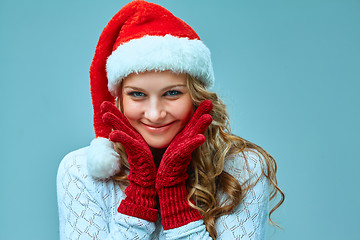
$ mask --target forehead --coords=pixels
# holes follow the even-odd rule
[[[139,74],[134,73],[123,79],[123,85],[124,87],[128,86],[152,88],[157,87],[161,88],[162,87],[170,85],[186,85],[187,79],[186,74],[179,74],[169,71],[164,71],[160,72],[150,71],[151,72],[137,73]]]

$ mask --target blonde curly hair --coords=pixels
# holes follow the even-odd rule
[[[224,164],[227,157],[245,151],[252,151],[256,154],[260,154],[259,159],[263,160],[262,165],[262,173],[269,181],[273,188],[270,194],[270,200],[274,199],[278,194],[280,198],[270,212],[269,217],[270,222],[277,226],[271,219],[272,213],[284,202],[284,194],[278,186],[276,175],[277,167],[276,162],[272,156],[259,146],[231,133],[228,114],[224,103],[215,93],[208,91],[202,82],[197,79],[187,75],[187,86],[194,104],[195,108],[203,101],[207,99],[212,101],[213,108],[210,114],[214,119],[204,134],[206,139],[205,143],[195,150],[192,155],[192,162],[188,169],[189,177],[187,181],[188,194],[188,203],[194,208],[198,210],[203,217],[204,222],[209,233],[212,238],[216,239],[217,233],[215,225],[216,219],[233,211],[241,202],[245,196],[247,191],[256,184],[258,179],[249,185],[241,184],[230,174],[224,171]],[[124,147],[119,143],[115,143],[115,149],[120,155],[121,172],[113,177],[119,184],[122,189],[129,184],[127,178],[129,170],[129,166],[126,153]],[[227,198],[226,202],[221,203],[217,196],[218,191],[226,192]],[[121,110],[121,97],[119,97],[116,102],[118,108]],[[189,200],[194,199],[194,204]],[[245,160],[247,155],[243,154]]]

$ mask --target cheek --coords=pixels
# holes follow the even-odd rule
[[[186,101],[184,102],[175,106],[174,107],[174,114],[175,114],[177,119],[179,119],[182,123],[183,127],[184,126],[188,123],[192,116],[194,112],[194,106],[192,102],[193,101]],[[179,107],[180,106],[182,107]]]
[[[130,122],[134,121],[140,117],[141,115],[140,109],[137,103],[133,101],[128,101],[125,96],[122,102],[123,110],[123,112],[125,116],[129,121]]]

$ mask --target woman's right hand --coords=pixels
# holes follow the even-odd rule
[[[103,122],[110,126],[114,129],[109,136],[112,142],[118,142],[122,144],[125,148],[126,152],[128,156],[128,160],[130,167],[130,173],[128,179],[142,186],[150,186],[155,183],[156,173],[156,167],[154,163],[153,157],[148,145],[141,135],[134,129],[120,110],[113,104],[106,101],[102,103],[101,108],[103,115]]]
[[[121,203],[118,209],[119,212],[127,215],[136,217],[150,221],[155,222],[157,218],[157,210],[155,209],[157,202],[157,196],[155,188],[156,173],[157,171],[153,158],[152,152],[144,139],[131,125],[119,109],[110,102],[103,102],[101,108],[103,115],[103,122],[114,129],[109,136],[111,141],[120,143],[123,145],[128,156],[128,162],[130,166],[130,171],[128,178],[130,185],[126,188],[125,193],[127,196]]]

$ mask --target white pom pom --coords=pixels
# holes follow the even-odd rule
[[[120,171],[119,164],[119,159],[120,157],[118,153],[114,150],[112,142],[105,138],[95,138],[91,143],[88,151],[87,162],[87,166],[89,174],[94,177],[104,179],[113,176]]]

